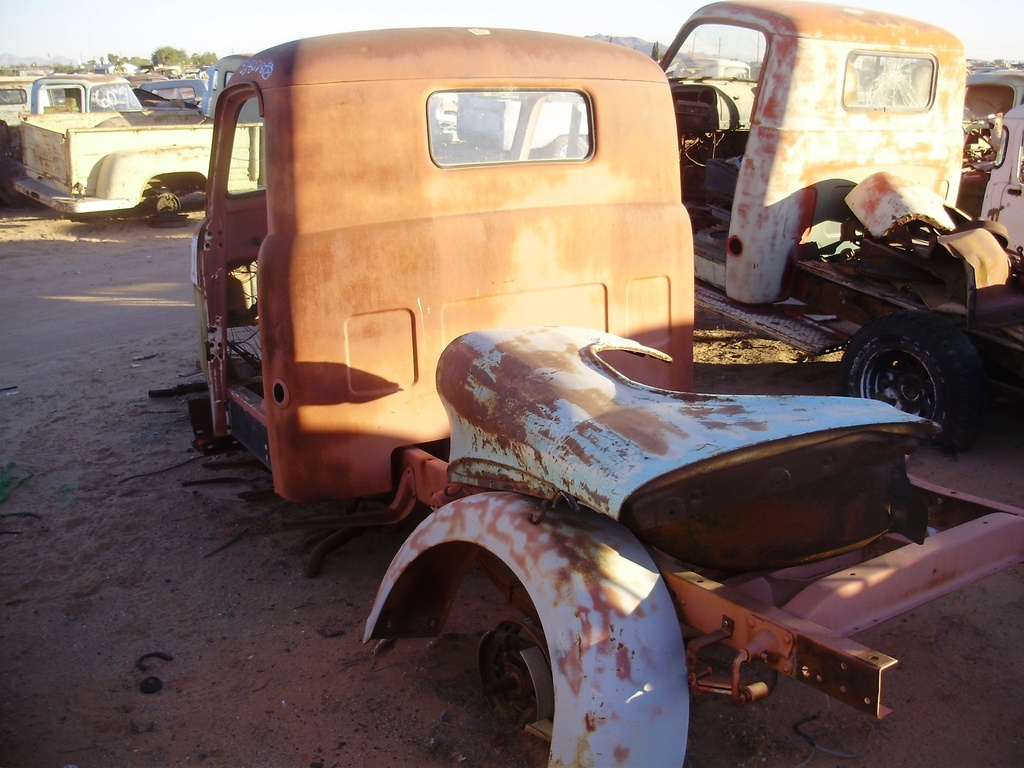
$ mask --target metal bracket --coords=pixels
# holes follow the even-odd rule
[[[652,555],[674,598],[681,622],[703,634],[688,644],[698,643],[692,654],[688,647],[687,654],[691,690],[695,693],[706,692],[727,693],[739,702],[754,701],[768,692],[765,686],[741,683],[740,670],[745,662],[758,661],[771,669],[810,685],[847,704],[880,718],[890,711],[880,704],[882,671],[897,663],[896,659],[868,648],[822,626],[770,605],[697,573],[681,568],[674,559],[656,552]],[[730,676],[715,675],[695,660],[696,653],[714,643],[736,651]]]

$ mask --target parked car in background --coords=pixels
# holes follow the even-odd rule
[[[15,77],[0,77],[0,155],[8,155],[19,156],[18,141],[18,128],[23,114],[29,112],[29,96],[33,78]]]
[[[29,96],[34,78],[16,77],[0,77],[0,118],[10,126],[16,125],[20,120],[21,114],[29,110]]]
[[[164,101],[168,108],[144,109],[127,79],[109,76],[73,75],[44,78],[33,83],[31,98],[32,116],[27,114],[20,127],[22,156],[17,163],[3,169],[0,183],[25,198],[41,203],[69,216],[115,212],[145,204],[159,214],[175,214],[181,209],[181,197],[204,190],[208,170],[211,127],[196,105],[186,106],[180,101],[168,100],[145,89],[140,92]],[[175,81],[162,80],[143,85],[161,85]]]
[[[990,138],[992,150],[985,158],[973,161],[965,170],[957,205],[967,214],[999,223],[1006,231],[1005,239],[1017,272],[1024,272],[1024,165],[1024,104],[1011,109],[994,122]]]
[[[0,82],[0,202],[9,206],[17,206],[24,202],[13,185],[13,179],[20,175],[21,169],[20,159],[21,155],[20,126],[22,115],[29,111],[29,96],[33,78],[15,77],[1,77]]]
[[[22,124],[24,174],[13,181],[20,193],[65,215],[110,214],[144,205],[152,213],[175,215],[181,210],[181,197],[204,190],[209,166],[212,125],[197,109],[182,110],[150,110],[109,115],[99,114],[54,114],[29,116]]]
[[[132,75],[127,78],[134,89],[140,87],[142,84],[155,81],[164,81],[170,79],[167,75],[151,72],[146,72],[148,73]]]
[[[966,90],[964,120],[977,120],[996,113],[1004,114],[1014,107],[1024,104],[1024,70],[995,70],[984,72],[979,72],[968,75]]]
[[[136,89],[156,96],[175,107],[192,107],[199,108],[209,92],[209,80],[196,78],[194,79],[182,79],[155,81],[144,83]],[[155,103],[155,107],[166,106],[166,104]]]
[[[25,174],[23,162],[25,152],[22,125],[24,119],[42,115],[62,117],[71,114],[78,116],[90,113],[109,113],[96,119],[110,117],[112,113],[141,113],[143,108],[126,78],[106,75],[74,74],[70,75],[53,75],[36,79],[12,79],[8,87],[0,82],[0,193],[0,201],[10,206],[22,206],[29,202],[15,186],[15,180]],[[60,156],[68,152],[59,143],[54,149]]]
[[[1000,208],[989,206],[993,199],[1001,197],[1001,192],[993,191],[994,198],[985,200],[993,168],[1003,163],[1008,149],[1001,143],[1019,129],[1014,126],[1004,126],[1005,116],[1024,102],[1024,70],[994,70],[968,74],[963,117],[964,142],[963,151],[963,173],[957,199],[957,207],[974,216],[1002,221],[1008,228],[1020,231],[1021,226],[1011,219],[1020,215],[1019,206],[1013,205],[1011,215],[999,216]],[[1022,244],[1019,236],[1010,243],[1015,248]]]

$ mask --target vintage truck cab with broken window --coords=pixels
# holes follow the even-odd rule
[[[941,442],[954,451],[970,446],[982,421],[987,381],[1024,391],[1024,292],[1019,264],[1006,251],[1006,231],[998,224],[979,222],[954,209],[962,170],[965,61],[962,45],[953,34],[928,24],[884,13],[821,3],[744,1],[715,3],[699,10],[685,23],[661,60],[671,84],[679,137],[684,199],[694,222],[698,303],[741,323],[768,331],[811,356],[844,348],[842,384],[848,394],[879,399],[942,424]],[[748,69],[707,66],[713,58],[748,62]]]
[[[358,32],[282,44],[245,60],[218,99],[206,213],[194,236],[192,260],[200,358],[209,392],[189,402],[200,449],[237,439],[270,469],[277,493],[296,502],[388,494],[389,506],[300,522],[335,530],[311,554],[307,571],[360,527],[398,523],[417,508],[423,519],[396,555],[381,585],[366,628],[366,639],[439,635],[468,569],[480,565],[520,614],[483,636],[479,670],[486,693],[510,706],[532,731],[549,739],[551,766],[680,765],[685,754],[690,694],[717,692],[750,702],[768,693],[747,662],[763,664],[874,715],[881,714],[881,672],[896,661],[846,636],[1023,557],[1024,519],[1019,510],[963,502],[909,481],[904,456],[934,425],[875,401],[848,398],[727,396],[692,393],[693,251],[690,221],[681,199],[672,95],[662,70],[642,54],[591,40],[510,30],[438,29]]]

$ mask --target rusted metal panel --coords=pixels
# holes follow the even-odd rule
[[[885,12],[817,2],[805,2],[790,0],[746,0],[742,3],[722,2],[711,3],[694,12],[688,20],[688,26],[725,19],[757,28],[763,28],[772,34],[813,38],[869,41],[887,46],[900,45],[920,37],[939,47],[957,47],[959,43],[954,35],[934,25]]]
[[[650,59],[622,47],[574,37],[511,30],[397,29],[308,38],[272,48],[252,57],[231,79],[234,86],[250,82],[262,95],[268,140],[268,165],[293,175],[274,189],[284,195],[271,200],[271,232],[290,235],[386,222],[404,222],[492,210],[497,202],[507,211],[577,205],[582,202],[664,203],[679,200],[675,136],[668,87],[658,66]],[[622,105],[624,109],[594,110],[595,162],[575,165],[529,165],[439,170],[427,151],[426,102],[432,92],[489,89],[574,89],[594,100]],[[632,141],[637,123],[645,126],[646,142]],[[381,141],[382,125],[387,131],[386,150]],[[345,152],[339,150],[338,137],[344,137]]]
[[[743,662],[758,662],[876,717],[882,717],[890,711],[882,703],[882,672],[896,664],[896,659],[862,645],[830,629],[761,601],[701,574],[689,570],[656,552],[654,557],[673,595],[683,623],[720,645],[733,649]],[[730,693],[742,704],[743,668],[735,667],[736,681],[721,681],[724,690],[716,690],[703,672],[698,655],[690,654],[691,691]]]
[[[504,561],[527,590],[544,629],[554,677],[555,708],[549,765],[582,768],[590,766],[680,766],[685,754],[689,710],[683,639],[669,592],[649,555],[629,531],[609,518],[582,510],[555,509],[544,511],[541,501],[509,493],[483,493],[442,506],[416,529],[397,554],[382,582],[363,639],[432,635],[440,633],[465,569],[481,549]],[[530,521],[546,515],[538,525]]]
[[[562,493],[597,511],[624,521],[644,539],[691,562],[726,568],[772,567],[825,555],[865,543],[893,526],[923,537],[923,515],[900,493],[904,454],[912,450],[915,438],[935,431],[930,423],[877,402],[850,398],[699,395],[652,388],[627,379],[599,357],[605,350],[651,351],[627,340],[582,329],[529,328],[480,331],[463,336],[447,347],[438,364],[438,389],[451,425],[450,479],[550,499]]]
[[[641,55],[606,44],[554,35],[496,30],[396,30],[299,41],[255,56],[218,100],[218,142],[225,142],[232,126],[221,119],[248,94],[263,101],[267,191],[243,196],[227,196],[228,161],[218,155],[210,195],[203,272],[213,278],[221,268],[242,263],[259,241],[259,305],[268,432],[277,493],[293,500],[345,498],[390,490],[389,459],[394,448],[446,437],[449,428],[434,388],[435,362],[448,341],[474,328],[535,323],[592,327],[631,336],[668,353],[677,361],[671,366],[630,368],[630,374],[671,388],[686,388],[691,380],[693,236],[680,197],[674,125],[667,83],[658,67]],[[589,103],[628,105],[628,109],[595,109],[592,118],[593,153],[584,162],[441,168],[430,159],[425,104],[435,91],[497,88],[568,89],[585,94]],[[632,141],[638,122],[644,125],[645,142]]]
[[[238,67],[231,84],[246,80],[268,89],[335,82],[399,82],[416,79],[439,83],[459,77],[471,61],[473,78],[504,81],[512,70],[529,79],[635,79],[658,81],[660,76],[656,63],[620,46],[596,55],[593,42],[580,37],[507,29],[465,28],[411,28],[363,31],[309,38],[286,43],[251,56]]]
[[[944,206],[944,200],[919,184],[909,182],[894,173],[878,172],[866,178],[850,191],[844,200],[860,221],[874,237],[885,237],[895,227],[914,221],[921,221],[941,231],[950,232],[956,227]]]
[[[1017,509],[1017,513],[997,512],[956,526],[928,537],[922,546],[905,546],[862,563],[843,569],[816,581],[785,604],[785,610],[843,634],[859,632],[1024,560],[1024,511]]]

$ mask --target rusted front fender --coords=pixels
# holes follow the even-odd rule
[[[556,699],[549,766],[681,766],[685,754],[689,704],[683,639],[669,593],[651,557],[632,533],[617,521],[587,510],[543,509],[543,501],[511,493],[487,492],[457,500],[436,511],[414,531],[392,562],[380,588],[363,639],[439,634],[467,568],[483,549],[510,568],[529,594],[546,635]]]
[[[878,172],[870,175],[854,187],[845,198],[847,205],[873,236],[883,238],[895,227],[913,220],[921,221],[943,232],[954,231],[955,225],[945,208],[945,201],[931,190],[919,183],[908,181],[888,172]]]

